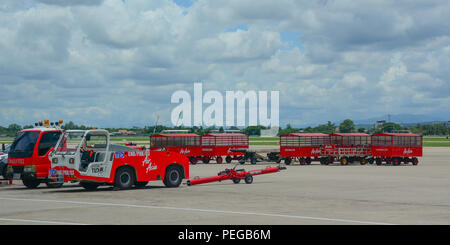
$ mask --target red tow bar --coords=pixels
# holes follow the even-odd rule
[[[193,179],[187,181],[187,185],[189,186],[207,183],[214,182],[219,182],[225,180],[233,180],[234,183],[239,183],[241,179],[244,179],[245,183],[250,184],[253,182],[253,176],[258,175],[274,173],[278,172],[282,170],[286,170],[286,168],[281,166],[277,167],[269,167],[264,169],[260,169],[256,170],[246,171],[243,169],[234,170],[236,169],[226,169],[223,171],[219,172],[217,176]]]

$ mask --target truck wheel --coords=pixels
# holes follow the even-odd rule
[[[28,188],[31,189],[37,188],[40,185],[41,181],[37,179],[33,178],[26,178],[22,179],[23,184]]]
[[[172,166],[168,166],[165,173],[165,177],[163,181],[166,187],[172,188],[173,187],[177,187],[181,184],[182,180],[182,173],[179,167]]]
[[[246,184],[251,184],[253,181],[253,176],[251,174],[247,174],[249,175],[246,175],[244,179]]]
[[[231,163],[232,159],[230,156],[227,156],[225,159],[226,163]]]
[[[114,186],[120,189],[126,189],[131,188],[131,187],[135,181],[134,180],[134,176],[133,172],[130,168],[126,167],[127,168],[119,168],[115,176],[114,185]]]
[[[100,185],[99,183],[95,183],[91,182],[81,181],[79,184],[86,190],[91,191],[95,191],[98,187]]]
[[[50,188],[58,188],[62,187],[64,183],[60,183],[46,182],[47,187]]]

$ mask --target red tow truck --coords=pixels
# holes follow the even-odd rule
[[[50,123],[48,119],[43,122],[36,123],[34,128],[21,130],[10,147],[8,160],[7,175],[9,179],[22,180],[23,184],[28,188],[35,188],[44,182],[49,187],[55,188],[61,186],[61,183],[56,183],[48,179],[48,172],[51,164],[49,158],[49,154],[55,146],[63,131],[59,126],[63,123],[62,119],[54,123]]]
[[[133,186],[138,187],[143,187],[150,181],[162,180],[166,187],[178,187],[184,178],[189,178],[189,158],[176,152],[162,151],[140,150],[126,146],[111,144],[109,131],[98,129],[95,130],[67,130],[59,140],[51,157],[51,168],[49,171],[49,178],[57,182],[63,182],[67,176],[72,179],[79,181],[81,186],[88,190],[95,190],[101,185],[112,185],[118,189],[127,189]]]

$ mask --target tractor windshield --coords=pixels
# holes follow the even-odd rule
[[[62,138],[60,139],[56,149],[55,154],[74,155],[82,143],[83,135],[84,135],[84,131],[77,131],[75,132],[65,132]]]
[[[40,134],[40,131],[23,131],[25,132],[20,132],[10,147],[9,156],[13,158],[22,158],[31,157],[33,153],[37,140]]]

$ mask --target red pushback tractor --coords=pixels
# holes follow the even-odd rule
[[[201,139],[202,151],[202,157],[204,161],[208,161],[212,158],[215,158],[217,163],[223,163],[223,156],[225,156],[225,161],[230,164],[232,160],[238,160],[244,155],[243,151],[232,151],[234,150],[245,149],[249,149],[249,139],[248,135],[243,134],[239,133],[211,133],[202,135]]]
[[[351,162],[358,161],[363,165],[367,163],[371,154],[371,137],[369,134],[361,133],[334,133],[329,135],[330,137],[330,144],[321,147],[321,164],[327,165],[332,163],[335,161],[339,161],[343,165],[347,165]]]
[[[280,136],[280,155],[282,159],[284,159],[286,165],[291,164],[292,159],[298,158],[300,164],[303,165],[307,164],[308,166],[313,161],[318,161],[321,154],[321,146],[330,144],[330,138],[327,134],[319,133],[290,133],[285,135]]]
[[[418,164],[418,157],[422,157],[422,136],[420,135],[409,133],[380,133],[372,135],[371,139],[372,143],[372,155],[373,157],[371,161],[375,161],[377,165],[381,165],[384,161],[387,164],[400,165],[402,162],[406,164],[411,162],[414,166]]]
[[[181,134],[158,134],[151,136],[150,141],[150,150],[152,151],[161,150],[166,151],[175,152],[179,153],[188,157],[191,163],[196,164],[198,157],[202,155],[201,146],[201,136],[196,134],[186,133]]]

